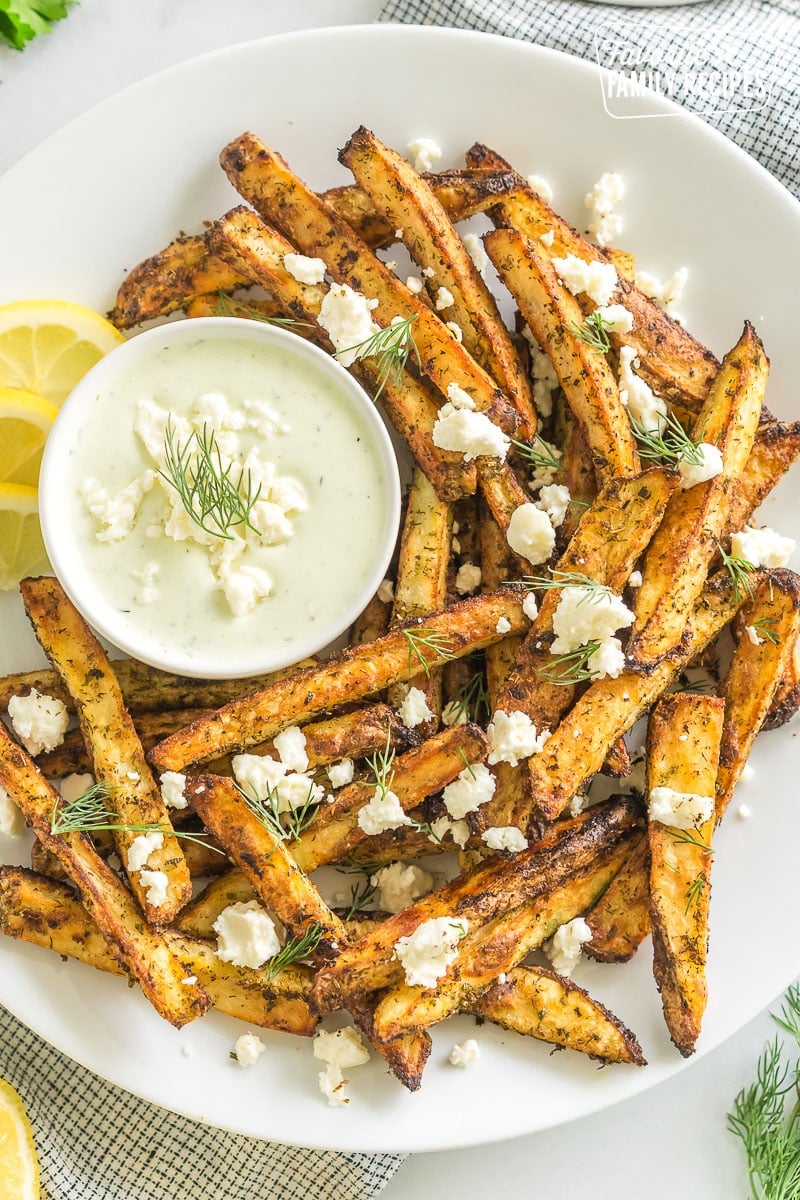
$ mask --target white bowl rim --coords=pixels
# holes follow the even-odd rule
[[[46,444],[41,467],[39,491],[39,514],[44,542],[53,571],[73,604],[96,632],[114,646],[134,658],[159,669],[194,678],[245,678],[282,669],[324,650],[350,627],[380,586],[394,552],[400,522],[401,492],[398,460],[389,435],[372,398],[334,357],[290,330],[253,319],[221,316],[170,321],[135,334],[108,353],[91,368],[65,399]],[[273,647],[269,654],[256,650],[246,669],[233,669],[219,661],[190,658],[151,638],[136,640],[128,621],[124,631],[114,622],[114,609],[105,603],[95,604],[95,589],[80,586],[86,565],[68,552],[72,538],[64,536],[67,513],[60,484],[64,476],[65,453],[81,426],[75,418],[83,403],[122,368],[149,352],[155,342],[174,344],[210,335],[221,340],[248,339],[281,348],[316,365],[335,385],[365,422],[371,446],[383,470],[383,495],[387,513],[380,541],[374,546],[373,566],[351,603],[324,627],[315,628],[314,636],[293,645],[290,650]]]

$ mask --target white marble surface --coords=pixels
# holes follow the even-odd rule
[[[594,1200],[672,1200],[679,1195],[691,1200],[730,1200],[746,1196],[747,1188],[739,1148],[725,1130],[725,1113],[738,1089],[751,1078],[758,1053],[773,1031],[768,1016],[763,1014],[727,1044],[656,1091],[562,1129],[497,1145],[410,1158],[384,1192],[385,1200],[410,1200],[421,1195],[457,1196],[462,1200],[506,1194],[528,1196],[538,1200],[573,1200],[589,1196]],[[64,122],[124,86],[179,61],[222,46],[293,29],[370,21],[381,7],[377,0],[174,0],[86,0],[48,37],[39,38],[23,55],[0,48],[0,172]],[[470,1086],[480,1086],[480,1061],[471,1072]]]

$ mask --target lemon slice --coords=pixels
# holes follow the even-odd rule
[[[50,572],[38,520],[38,494],[36,488],[18,484],[2,483],[0,487],[0,590],[8,590],[15,587],[24,576]]]
[[[19,1095],[7,1082],[0,1080],[0,1181],[3,1200],[39,1200],[40,1194],[39,1167],[30,1123]]]
[[[31,392],[15,388],[0,388],[0,482],[17,483],[33,486],[37,484],[44,444],[58,410],[51,402]]]
[[[0,308],[0,386],[24,389],[38,394],[58,406],[77,383],[98,360],[125,339],[108,321],[91,310],[66,301],[18,301]]]

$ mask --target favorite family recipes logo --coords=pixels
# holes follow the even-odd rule
[[[658,28],[620,19],[597,27],[594,40],[604,106],[610,116],[621,119],[673,116],[680,113],[664,113],[653,102],[654,97],[666,98],[706,117],[747,111],[751,113],[767,107],[778,81],[779,49],[755,44],[742,35],[715,31],[694,31],[679,41],[668,27]]]

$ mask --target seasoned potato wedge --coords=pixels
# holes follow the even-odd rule
[[[647,837],[643,835],[634,839],[627,860],[608,888],[585,917],[592,932],[592,940],[584,945],[584,951],[601,962],[624,962],[633,957],[639,946],[650,933],[649,846]]]

